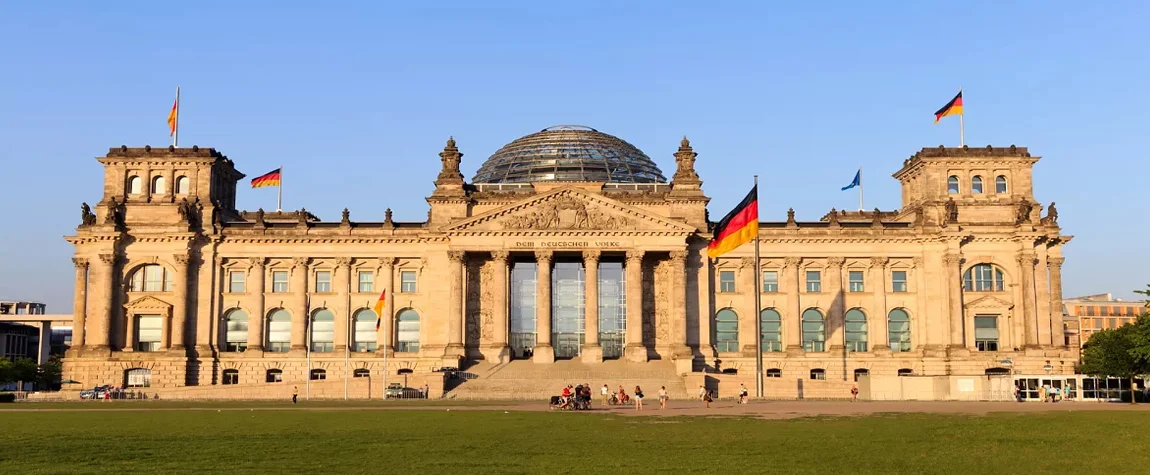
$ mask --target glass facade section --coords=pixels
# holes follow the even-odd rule
[[[576,126],[556,126],[519,138],[498,150],[482,164],[471,183],[523,183],[552,180],[627,183],[665,183],[666,180],[655,163],[640,150],[624,140],[588,127]]]
[[[536,262],[512,262],[510,274],[510,306],[509,311],[510,345],[514,356],[520,358],[528,357],[536,343],[536,304],[538,292],[537,285],[537,272],[538,268]]]
[[[623,262],[605,260],[600,262],[598,267],[599,335],[600,344],[605,358],[617,358],[622,356],[626,326],[626,311],[625,274]]]
[[[552,341],[556,358],[570,358],[578,356],[583,340],[585,317],[585,276],[582,262],[556,261],[552,273]]]

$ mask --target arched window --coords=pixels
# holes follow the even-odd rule
[[[947,194],[959,194],[959,180],[957,176],[952,176],[948,177],[947,184]]]
[[[972,193],[979,194],[983,193],[983,180],[981,176],[974,176],[972,179]]]
[[[397,343],[395,352],[418,352],[420,345],[420,316],[414,309],[405,309],[400,311],[397,318],[398,322],[397,327]]]
[[[266,372],[266,383],[277,383],[283,381],[282,370],[278,369],[268,369]]]
[[[715,320],[715,343],[717,351],[722,352],[734,352],[739,351],[738,330],[738,316],[734,311],[728,308],[724,308],[716,313]]]
[[[377,316],[374,311],[367,309],[361,309],[354,314],[353,318],[354,324],[353,345],[353,350],[357,352],[371,352],[376,350],[377,344],[377,335],[376,326]]]
[[[150,369],[138,368],[125,370],[125,387],[132,388],[143,388],[150,387]]]
[[[223,371],[222,376],[221,383],[224,385],[234,385],[239,383],[239,371],[236,369],[227,369]]]
[[[265,350],[269,352],[286,352],[290,350],[291,324],[291,315],[286,309],[276,309],[269,313],[267,329],[267,345]]]
[[[358,378],[370,377],[370,370],[366,368],[358,368],[360,369],[355,369],[353,373],[353,377]]]
[[[1006,368],[998,367],[993,368],[989,368],[984,371],[985,375],[1011,375],[1011,370]]]
[[[150,264],[139,267],[134,271],[130,280],[129,290],[133,292],[170,292],[172,289],[172,275],[167,269],[158,264]]]
[[[995,192],[998,194],[1004,194],[1008,192],[1007,181],[1006,177],[1002,175],[996,177],[995,182]]]
[[[246,350],[248,335],[248,315],[243,309],[233,309],[226,312],[225,323],[225,346],[224,351],[231,352],[242,352]]]
[[[893,352],[906,352],[911,351],[911,336],[909,316],[906,311],[900,308],[897,308],[890,311],[888,318],[888,338],[890,347]]]
[[[825,322],[822,313],[816,309],[808,309],[802,313],[802,337],[804,350],[810,352],[821,352],[825,351]]]
[[[312,369],[310,373],[310,380],[326,380],[326,371],[323,369]]]
[[[859,369],[855,369],[853,373],[854,377],[854,381],[857,382],[859,380],[860,376],[868,376],[869,374],[869,370],[862,368],[857,368]]]
[[[995,291],[1000,292],[1004,291],[1005,286],[1004,279],[1004,273],[999,269],[989,264],[978,264],[973,266],[964,273],[964,290],[968,291],[983,292],[988,292]]]
[[[781,332],[781,317],[777,310],[773,309],[764,309],[760,312],[763,352],[777,352],[782,351]]]
[[[866,316],[860,309],[854,308],[846,312],[844,321],[845,325],[845,329],[846,347],[848,351],[855,352],[866,352],[868,348],[868,340]]]
[[[189,193],[189,189],[190,181],[188,177],[184,176],[180,176],[176,178],[175,187],[175,193],[181,195],[185,195]]]
[[[826,380],[825,370],[820,368],[810,369],[810,379],[815,380]]]
[[[164,194],[166,190],[166,184],[164,176],[157,176],[152,179],[151,194]]]
[[[316,352],[329,352],[333,351],[334,341],[334,314],[329,310],[325,308],[314,311],[313,315],[311,329],[311,351]]]
[[[913,375],[913,370],[908,368],[902,368],[897,371],[897,375],[900,376],[909,376]]]
[[[766,377],[771,378],[781,378],[781,369],[773,368],[772,369],[768,369],[766,372]]]
[[[128,193],[133,195],[137,195],[141,194],[142,190],[142,179],[138,176],[132,176],[128,178],[127,187]]]

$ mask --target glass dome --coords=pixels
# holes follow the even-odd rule
[[[473,178],[472,183],[506,183],[548,181],[583,181],[625,183],[665,183],[666,179],[656,164],[638,148],[619,138],[585,126],[554,126],[520,138],[504,146],[485,161]]]

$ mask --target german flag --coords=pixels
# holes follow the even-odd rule
[[[714,231],[714,237],[709,243],[707,253],[709,257],[714,258],[733,250],[757,237],[758,233],[757,184],[741,202],[720,221]]]
[[[940,120],[943,117],[951,115],[963,115],[963,104],[962,91],[960,90],[956,96],[943,107],[935,112],[936,117],[934,122],[937,124]]]
[[[179,104],[179,97],[177,91],[177,96],[169,114],[167,120],[170,130],[170,137],[176,133],[178,126]]]
[[[382,321],[382,316],[385,304],[386,294],[386,289],[384,289],[381,294],[374,306],[374,310],[377,315],[377,321],[375,327],[377,331],[380,329]]]
[[[251,180],[251,187],[256,188],[271,186],[279,186],[281,183],[281,169],[277,169],[255,178]]]

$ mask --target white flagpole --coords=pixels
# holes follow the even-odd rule
[[[307,302],[305,305],[305,349],[307,363],[307,367],[305,377],[306,393],[306,397],[310,402],[310,374],[312,369],[310,348],[311,344],[311,327],[310,304],[310,296],[307,296]]]
[[[282,164],[279,168],[279,172],[280,176],[279,184],[277,187],[277,212],[282,212],[282,180],[283,182]]]
[[[859,210],[861,213],[864,209],[863,192],[863,182],[861,176],[861,165],[858,172],[859,178],[859,201],[860,203]]]
[[[760,269],[760,240],[757,232],[754,241],[754,251],[755,263],[753,267],[755,279],[755,289],[753,289],[756,310],[755,314],[756,352],[756,397],[761,399],[765,397],[765,392],[763,376],[763,343],[761,331],[761,304],[762,282],[761,284],[762,272]],[[757,206],[758,198],[757,188],[758,184],[758,176],[754,174],[754,183],[756,194],[755,200]]]
[[[960,118],[959,117],[960,123],[960,147],[964,146],[964,125],[965,105],[963,112],[959,114]],[[959,94],[963,93],[962,92],[962,88],[960,86],[959,90]]]
[[[345,348],[344,399],[348,401],[348,386],[351,375],[349,371],[350,369],[350,351],[351,335],[354,330],[354,323],[351,318],[350,309],[350,297],[347,302],[348,313],[345,317]],[[348,286],[350,291],[350,271],[349,273]]]
[[[178,133],[180,109],[180,88],[181,87],[177,86],[177,90],[175,112],[175,121],[173,135],[173,147],[178,147]]]

